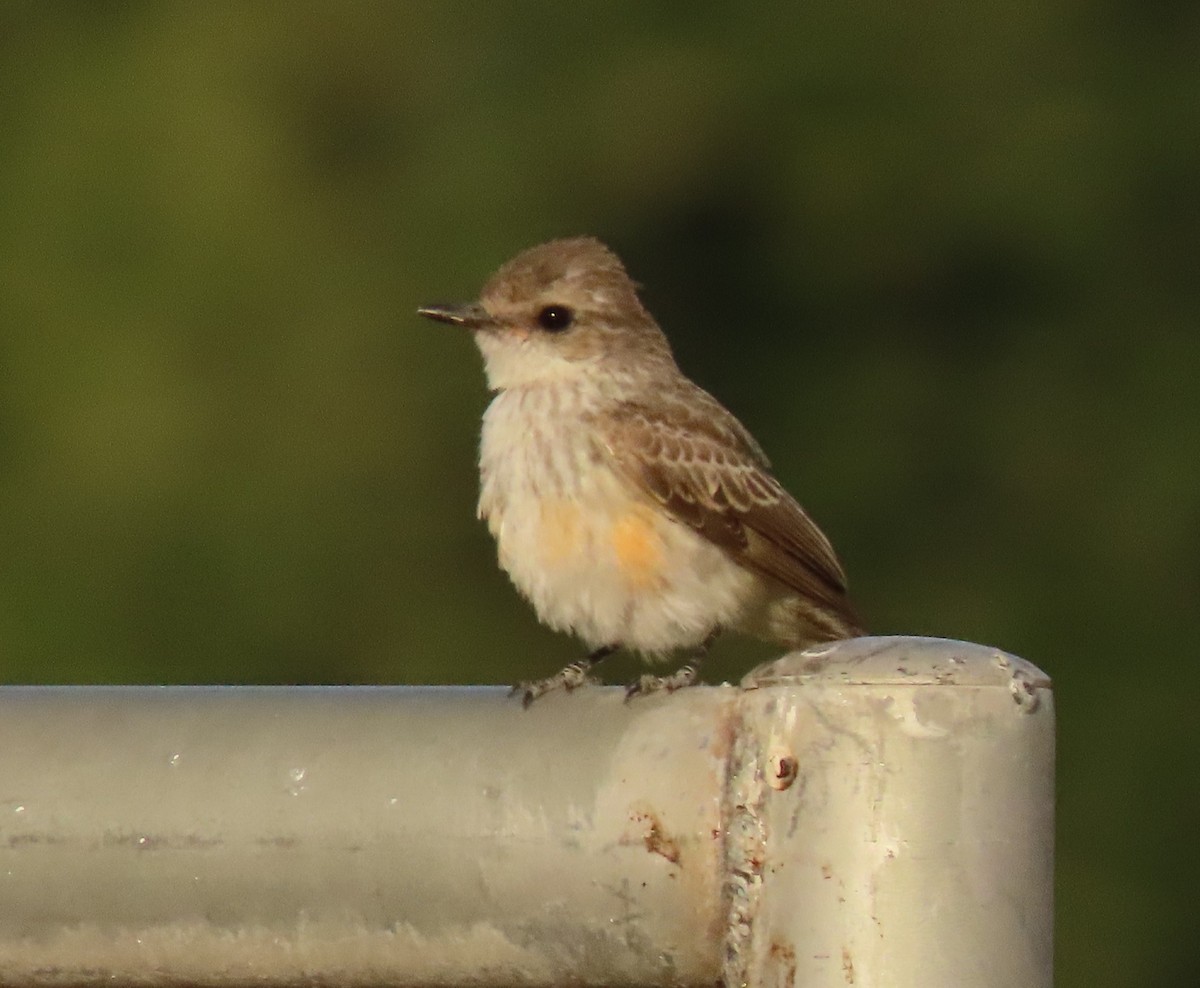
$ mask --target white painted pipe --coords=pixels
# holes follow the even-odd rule
[[[1049,679],[1032,665],[994,649],[939,639],[874,638],[786,657],[751,674],[758,688],[744,694],[729,786],[730,871],[735,892],[727,984],[838,988],[1050,988],[1053,982],[1054,719]]]
[[[742,687],[703,687],[623,704],[618,690],[588,689],[540,700],[528,711],[493,688],[8,687],[0,689],[0,980],[1,984],[235,984],[444,985],[464,983],[710,985],[723,976],[737,985],[1050,985],[1053,721],[1049,682],[1030,665],[987,648],[927,639],[863,639],[784,658],[751,674]]]

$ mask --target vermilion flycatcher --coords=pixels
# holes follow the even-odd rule
[[[721,629],[729,628],[793,648],[859,635],[862,628],[847,598],[845,576],[828,540],[774,477],[759,445],[731,413],[678,369],[665,335],[642,305],[618,257],[593,238],[553,241],[523,252],[499,269],[484,287],[477,303],[421,307],[420,315],[470,329],[484,357],[488,386],[496,394],[484,414],[480,455],[481,489],[478,510],[497,542],[500,564],[546,625],[581,637],[592,652],[548,679],[518,685],[526,705],[553,688],[572,689],[588,680],[589,669],[619,647],[634,649],[653,659],[679,649],[692,650],[692,660],[669,677],[644,676],[628,687],[628,696],[694,683],[700,660]]]

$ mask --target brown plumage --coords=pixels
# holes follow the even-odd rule
[[[619,646],[635,649],[652,659],[682,648],[698,656],[672,677],[642,677],[631,692],[676,688],[694,681],[699,654],[726,627],[795,648],[861,634],[861,624],[848,601],[844,573],[827,538],[773,476],[761,448],[735,417],[679,371],[664,334],[637,297],[636,287],[615,255],[592,237],[544,243],[515,257],[487,281],[477,304],[428,306],[421,314],[470,329],[481,351],[494,399],[485,412],[480,452],[481,491],[478,511],[497,540],[500,563],[548,626],[578,634],[592,649],[591,654],[553,677],[522,687],[527,702],[555,687],[573,688],[585,679],[588,668]]]
[[[829,639],[852,637],[862,633],[861,623],[848,600],[845,574],[829,541],[794,499],[770,473],[768,459],[748,431],[712,397],[691,382],[683,381],[679,397],[659,395],[657,405],[627,401],[593,419],[610,457],[624,475],[676,518],[728,552],[737,562],[775,580],[796,593],[819,604],[814,637]]]

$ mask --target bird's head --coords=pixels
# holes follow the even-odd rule
[[[499,390],[575,379],[601,370],[631,373],[674,362],[666,338],[638,298],[635,286],[616,255],[592,237],[553,241],[527,250],[503,265],[483,287],[478,303],[430,305],[417,310],[422,316],[471,329],[483,356],[490,389]]]

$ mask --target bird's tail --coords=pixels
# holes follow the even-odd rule
[[[862,621],[848,600],[843,599],[837,609],[830,608],[827,604],[796,595],[788,598],[782,609],[784,620],[779,622],[779,627],[781,642],[791,648],[802,648],[821,643],[864,636],[867,632]]]

